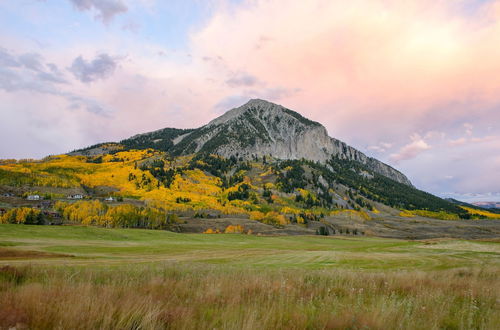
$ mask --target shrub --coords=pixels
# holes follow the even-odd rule
[[[230,225],[226,227],[224,233],[236,233],[240,234],[244,232],[244,227],[240,225]]]

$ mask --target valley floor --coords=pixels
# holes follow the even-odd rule
[[[284,329],[363,328],[384,329],[397,328],[420,329],[495,329],[500,322],[500,242],[447,239],[416,241],[363,237],[281,236],[272,237],[236,234],[203,235],[132,229],[108,229],[78,226],[52,226],[0,225],[0,328],[35,329],[62,328],[81,329],[110,328],[131,329],[193,328],[200,329]]]
[[[328,235],[336,237],[348,237],[371,236],[402,239],[415,239],[419,240],[426,239],[448,238],[463,239],[492,239],[500,237],[500,220],[444,220],[421,217],[406,218],[400,216],[382,215],[369,220],[358,217],[340,216],[328,216],[320,221],[312,221],[305,225],[290,224],[280,228],[244,218],[225,216],[219,219],[209,219],[181,218],[186,223],[180,223],[177,228],[180,232],[189,233],[202,233],[208,229],[224,231],[227,226],[239,225],[255,234],[272,235],[315,235],[320,227],[328,228]]]

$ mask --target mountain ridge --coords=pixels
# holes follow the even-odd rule
[[[260,99],[252,99],[243,105],[232,109],[203,126],[193,129],[186,129],[166,128],[150,132],[135,135],[119,142],[127,147],[141,149],[149,147],[168,152],[175,156],[186,155],[196,153],[212,153],[228,158],[233,156],[245,159],[250,159],[254,157],[271,157],[284,160],[303,159],[320,162],[324,164],[333,157],[359,162],[375,172],[396,181],[413,187],[412,183],[404,174],[390,166],[374,158],[367,156],[360,151],[335,138],[329,136],[325,127],[319,123],[311,120],[294,111],[280,105]]]

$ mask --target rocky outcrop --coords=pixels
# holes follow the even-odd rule
[[[404,184],[412,185],[406,176],[388,165],[366,155],[343,142],[328,136],[327,130],[320,124],[310,120],[293,111],[276,104],[262,100],[254,99],[242,106],[231,110],[202,127],[187,134],[177,137],[175,144],[171,151],[175,154],[187,154],[195,152],[209,152],[218,154],[225,157],[236,156],[245,158],[269,156],[280,159],[306,159],[325,163],[334,156],[341,159],[352,160],[362,163],[372,171]]]

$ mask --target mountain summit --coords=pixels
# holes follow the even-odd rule
[[[371,170],[398,182],[411,186],[411,183],[406,176],[388,165],[366,155],[343,142],[329,136],[326,128],[319,123],[308,119],[297,113],[280,105],[259,99],[253,99],[243,105],[230,110],[221,116],[213,120],[206,125],[196,129],[180,129],[168,128],[148,133],[137,135],[120,142],[130,148],[145,148],[150,147],[168,152],[175,156],[197,153],[212,153],[228,158],[232,156],[248,159],[255,157],[272,156],[273,158],[286,160],[295,159],[303,159],[325,163],[333,157],[344,160],[355,161],[361,163]]]

